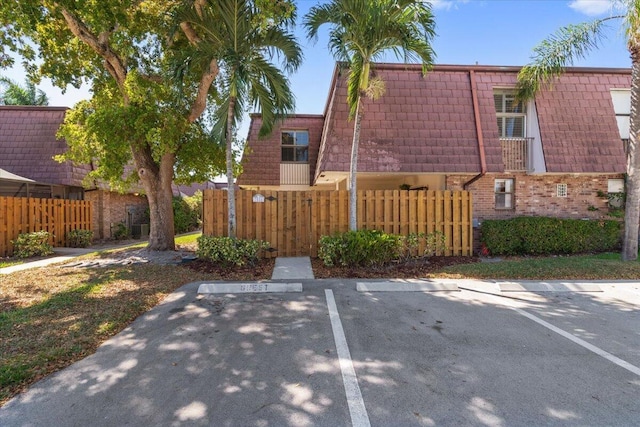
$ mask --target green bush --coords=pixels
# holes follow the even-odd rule
[[[231,265],[242,266],[246,264],[256,264],[261,250],[266,250],[271,245],[267,242],[256,240],[249,240],[226,237],[218,237],[201,235],[197,240],[198,247],[196,253],[198,257],[206,259],[226,265]]]
[[[201,228],[202,220],[202,201],[203,199],[202,192],[198,191],[191,197],[174,197],[173,200],[174,222],[175,233],[178,234],[196,230]]]
[[[611,220],[591,220],[565,219],[542,217],[519,217],[506,220],[485,220],[481,227],[481,241],[491,255],[534,255],[567,254],[610,251],[618,248],[621,240],[622,223]]]
[[[403,238],[403,257],[407,260],[416,255],[419,257],[428,257],[433,256],[439,253],[443,253],[446,248],[446,238],[445,234],[439,231],[428,233],[411,233],[407,236]],[[425,248],[422,253],[418,253],[418,249],[421,243],[423,243]]]
[[[93,231],[87,230],[78,229],[69,231],[66,236],[68,246],[75,248],[85,248],[91,245],[93,238]]]
[[[327,266],[340,265],[344,266],[351,265],[382,265],[400,257],[404,249],[404,237],[397,235],[389,234],[376,230],[360,230],[338,233],[332,236],[321,236],[319,243],[319,256]]]
[[[120,222],[115,224],[112,234],[114,239],[119,240],[123,240],[127,239],[131,237],[130,231],[126,224],[124,222]]]
[[[53,253],[53,248],[48,242],[51,235],[49,232],[43,231],[19,234],[16,240],[11,242],[14,244],[14,256],[21,258],[27,258],[35,256],[45,256]]]

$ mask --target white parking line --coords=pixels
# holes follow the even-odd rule
[[[332,290],[325,288],[325,293],[329,312],[332,329],[343,380],[347,401],[353,427],[369,427],[370,423],[358,383],[344,332],[335,301]]]
[[[583,347],[619,366],[639,376],[640,376],[640,368],[633,365],[581,339],[549,323],[538,317],[518,308],[512,307],[511,308],[520,314],[549,329]]]

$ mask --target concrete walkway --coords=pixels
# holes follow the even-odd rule
[[[53,264],[62,263],[86,254],[108,250],[124,248],[131,246],[139,245],[140,241],[133,243],[128,243],[124,245],[114,245],[102,247],[74,248],[58,247],[54,248],[54,255],[56,256],[35,261],[27,262],[3,268],[0,268],[0,275],[5,274],[10,274],[19,271],[35,268],[44,267]]]
[[[35,268],[44,267],[52,264],[61,263],[72,259],[78,256],[97,251],[94,249],[72,248],[54,248],[54,252],[55,256],[37,261],[27,262],[3,268],[0,268],[0,275],[5,274],[10,274],[19,271]]]
[[[291,280],[314,279],[313,271],[311,266],[310,257],[278,257],[276,260],[272,276],[272,280]]]

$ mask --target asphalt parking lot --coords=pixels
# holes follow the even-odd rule
[[[356,281],[303,281],[302,293],[196,295],[197,285],[184,286],[164,303],[139,318],[127,329],[103,345],[97,353],[42,381],[0,409],[0,426],[149,426],[211,426],[425,426],[636,425],[640,424],[640,286],[636,283],[599,284],[603,292],[501,292],[499,286],[459,282],[459,292],[356,292]]]

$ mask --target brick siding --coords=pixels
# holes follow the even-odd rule
[[[262,121],[260,115],[252,115],[249,133],[247,140],[250,142],[248,151],[243,155],[242,162],[243,171],[238,180],[238,185],[280,186],[281,140],[281,131],[286,130],[309,130],[309,145],[310,185],[314,176],[324,120],[323,116],[313,115],[297,115],[289,117],[283,122],[275,126],[271,134],[263,138],[259,138],[258,134]]]
[[[93,223],[94,239],[108,239],[112,238],[112,230],[116,223],[123,222],[128,225],[148,222],[147,216],[148,203],[145,196],[138,196],[131,194],[122,194],[100,190],[85,192],[85,200],[89,200],[93,202]],[[131,224],[128,223],[129,217],[128,212],[132,212],[131,219]]]

